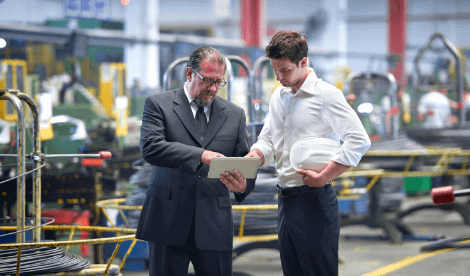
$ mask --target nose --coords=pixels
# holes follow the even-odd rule
[[[207,89],[210,89],[214,91],[218,89],[215,82],[212,82],[208,87],[207,85]]]

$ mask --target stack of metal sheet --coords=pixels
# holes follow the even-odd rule
[[[407,130],[407,135],[422,144],[426,146],[439,147],[444,147],[448,148],[450,147],[466,149],[470,149],[470,126],[466,126],[461,128],[457,127],[448,128],[440,129],[417,129]]]
[[[386,139],[375,142],[372,142],[371,146],[369,150],[421,150],[425,150],[424,146],[408,136],[407,133],[403,132],[399,132],[397,138],[395,139]]]
[[[370,169],[383,169],[395,171],[402,171],[406,166],[409,160],[409,156],[392,156],[385,151],[407,151],[411,150],[416,151],[421,151],[425,152],[426,148],[421,144],[408,136],[405,132],[400,132],[396,139],[385,139],[378,141],[372,143],[369,150],[362,158],[359,165],[360,167]],[[410,169],[414,169],[423,165],[423,158],[420,157],[415,159]],[[377,151],[381,154],[372,153]]]

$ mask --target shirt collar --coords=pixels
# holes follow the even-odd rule
[[[185,82],[184,87],[184,91],[189,103],[191,103],[193,100],[187,88],[187,84]]]
[[[301,86],[298,91],[302,90],[303,91],[310,94],[313,94],[313,89],[315,86],[316,82],[318,79],[313,69],[314,68],[307,68],[309,71],[309,73],[303,84]],[[289,88],[284,88],[281,93],[283,94],[292,92],[292,90],[289,86]]]

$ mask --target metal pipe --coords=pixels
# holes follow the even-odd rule
[[[169,85],[171,82],[171,75],[170,73],[174,68],[175,67],[183,63],[187,63],[189,61],[189,57],[183,57],[177,59],[170,64],[167,69],[164,73],[163,78],[163,83],[162,88],[163,86],[163,91],[167,91],[170,89]]]
[[[100,155],[98,154],[53,154],[43,155],[45,154],[37,155],[35,154],[32,156],[34,160],[36,157],[51,158],[59,158],[68,157],[91,158],[100,158]],[[18,155],[12,154],[0,154],[0,157],[15,157]]]
[[[463,103],[463,85],[462,66],[463,64],[459,51],[445,36],[440,33],[436,33],[435,36],[441,38],[444,44],[454,57],[456,61],[455,68],[456,66],[456,89],[458,93],[457,98],[458,96],[458,101],[459,103]],[[461,107],[460,112],[459,121],[462,128],[465,124],[465,109]]]
[[[388,93],[391,101],[391,107],[398,107],[398,98],[397,100],[398,86],[396,80],[393,74],[389,73],[387,73],[386,77],[390,83],[390,85]],[[392,137],[393,139],[397,139],[398,137],[399,121],[399,116],[400,115],[396,114],[391,116]]]
[[[255,94],[255,90],[253,90],[253,77],[252,70],[247,62],[241,58],[242,57],[231,55],[226,56],[226,58],[232,63],[234,62],[242,66],[245,70],[247,72],[249,84],[248,82],[248,90],[249,90],[247,94],[248,106],[247,106],[249,113],[249,122],[255,122],[257,118],[255,118],[255,113],[253,109],[253,100],[256,98],[254,94]],[[230,86],[230,81],[229,84]]]
[[[35,243],[0,244],[0,250],[8,249],[25,248],[53,247],[60,246],[64,247],[70,245],[94,244],[100,244],[113,242],[117,242],[135,239],[135,234],[123,236],[106,238],[90,239],[84,240],[62,241]],[[101,232],[113,232],[116,231],[108,227],[106,231]],[[46,228],[45,230],[58,229],[56,228]],[[91,229],[85,229],[89,231],[94,231]]]
[[[21,260],[21,248],[18,248],[17,256],[17,260],[16,275],[19,276],[20,276],[20,272]]]
[[[103,153],[110,153],[108,152],[101,152],[97,154],[50,154],[44,155],[46,154],[34,155],[33,154],[32,159],[36,159],[36,157],[45,158],[58,158],[69,157],[90,158],[94,158],[109,159],[108,156],[103,156]],[[0,154],[0,157],[15,157],[18,155],[12,154]]]
[[[17,215],[16,213],[17,221],[17,230],[21,232],[16,235],[16,243],[25,243],[25,235],[24,231],[25,227],[25,176],[23,175],[25,172],[25,135],[24,137],[25,129],[25,118],[23,110],[23,104],[14,93],[10,93],[11,89],[0,89],[0,100],[7,100],[11,101],[17,113],[17,157],[18,163],[17,168],[19,174],[24,176],[17,178]]]
[[[68,157],[89,158],[94,158],[109,159],[107,158],[103,158],[102,154],[98,153],[100,154],[53,154],[43,155],[44,158],[57,158]]]
[[[126,253],[122,259],[120,267],[121,270],[127,258],[131,252],[135,245],[137,241],[137,239],[133,239],[133,240]]]
[[[103,275],[104,276],[106,276],[109,271],[109,269],[121,245],[122,241],[119,241],[115,248],[115,249],[110,259]]]
[[[39,111],[37,105],[29,95],[19,92],[15,95],[21,100],[25,101],[29,106],[32,112],[33,117],[33,121],[32,137],[34,142],[33,153],[34,153],[33,160],[33,169],[38,169],[33,172],[33,226],[37,226],[41,225],[41,169],[39,168],[41,164],[41,142],[39,132]],[[40,228],[35,228],[33,231],[33,242],[41,242],[41,233]]]
[[[228,78],[227,95],[227,97],[228,101],[233,102],[233,78],[234,80],[233,72],[231,64],[231,61],[226,57],[225,56],[226,64],[226,70]]]
[[[261,72],[263,68],[270,60],[270,59],[264,56],[260,56],[254,63],[252,72],[253,76],[253,86],[252,90],[255,94],[255,98],[260,99],[262,99],[262,89]],[[256,125],[253,125],[251,129],[251,133],[252,143],[253,145],[255,143],[257,138],[256,135]],[[261,118],[257,118],[258,120],[256,121],[261,121]],[[265,123],[261,123],[262,126]],[[254,123],[257,123],[255,120]]]
[[[253,78],[254,80],[254,84],[252,85],[256,86],[253,91],[255,91],[260,94],[255,97],[261,99],[262,91],[261,76],[261,72],[263,68],[270,60],[270,59],[264,56],[260,56],[255,62],[253,66],[253,70],[254,74]]]
[[[0,157],[17,157],[17,154],[0,154]]]

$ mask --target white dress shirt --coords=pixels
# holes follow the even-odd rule
[[[185,94],[188,99],[194,117],[196,117],[196,114],[199,108],[190,95],[188,89],[187,91],[186,83],[184,86],[184,90]],[[212,102],[209,105],[204,107],[204,112],[206,116],[207,122],[209,122],[210,115]],[[236,192],[234,193],[240,194],[245,193],[246,189],[241,192]],[[198,163],[201,164],[201,163],[202,162]]]
[[[355,112],[346,101],[342,91],[318,78],[312,68],[308,68],[310,73],[298,91],[293,95],[291,88],[280,86],[273,92],[269,105],[269,112],[266,118],[265,123],[256,143],[250,149],[259,149],[265,157],[265,164],[269,165],[275,157],[275,166],[278,173],[278,183],[284,188],[304,185],[301,175],[296,173],[290,162],[290,150],[294,142],[303,138],[327,138],[338,142],[343,141],[342,145],[334,155],[333,161],[349,166],[357,166],[361,158],[369,148],[371,144],[370,140],[360,120]]]
[[[190,95],[188,89],[187,91],[186,83],[184,86],[184,90],[185,94],[188,99],[194,118],[199,108]],[[204,107],[204,112],[206,116],[207,122],[209,122],[210,115],[211,109],[211,107],[212,101],[209,105]]]

